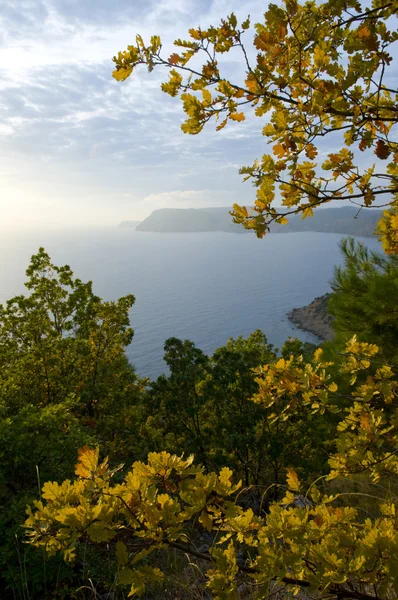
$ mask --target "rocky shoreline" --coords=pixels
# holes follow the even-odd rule
[[[334,337],[334,333],[332,325],[334,319],[328,314],[327,307],[328,301],[331,295],[330,292],[324,295],[316,298],[309,304],[303,307],[292,309],[287,315],[290,321],[302,330],[310,332],[322,341],[328,341]]]

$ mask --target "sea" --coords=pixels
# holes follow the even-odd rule
[[[129,316],[135,332],[133,342],[127,349],[128,358],[135,366],[138,374],[153,379],[168,370],[163,360],[164,341],[171,337],[190,340],[209,355],[217,348],[225,344],[230,337],[247,336],[256,329],[262,329],[273,346],[280,347],[288,337],[297,337],[302,340],[317,343],[317,338],[296,328],[286,317],[291,308],[305,305],[329,290],[334,267],[342,262],[339,243],[343,236],[338,234],[309,232],[301,233],[271,234],[260,240],[251,234],[213,233],[152,233],[116,228],[3,232],[0,239],[0,303],[24,291],[25,272],[32,254],[42,245],[57,265],[69,264],[76,275],[84,281],[92,280],[95,293],[108,301],[132,293],[137,298]],[[380,249],[378,241],[373,238],[356,238],[374,250]]]

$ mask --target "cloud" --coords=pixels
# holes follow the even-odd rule
[[[13,132],[14,131],[12,126],[9,124],[0,124],[0,136],[4,136],[11,135]]]
[[[184,118],[180,102],[165,95],[159,88],[166,72],[156,70],[150,74],[142,67],[136,75],[120,85],[112,79],[112,56],[134,41],[137,31],[146,39],[153,33],[161,35],[166,55],[176,37],[184,37],[189,27],[216,23],[234,10],[241,20],[250,13],[254,22],[262,17],[264,2],[257,0],[113,0],[0,0],[0,166],[0,208],[3,225],[22,224],[114,224],[123,219],[145,218],[154,208],[165,206],[227,206],[237,202],[249,204],[255,194],[250,184],[242,185],[238,171],[239,165],[247,165],[267,151],[261,132],[261,121],[249,112],[245,123],[232,123],[217,134],[212,123],[198,136],[188,136],[181,133],[180,125]],[[242,61],[237,50],[221,60],[227,76],[242,77]]]
[[[155,207],[174,206],[227,205],[241,199],[242,194],[250,195],[250,186],[242,188],[236,165],[245,164],[263,150],[263,140],[250,119],[242,126],[232,124],[217,135],[212,127],[195,137],[183,135],[180,128],[183,117],[180,103],[161,92],[160,83],[166,73],[158,71],[148,74],[144,68],[122,85],[112,79],[112,56],[132,42],[137,31],[146,39],[153,33],[161,34],[166,54],[177,36],[183,37],[189,27],[218,21],[235,8],[246,13],[237,1],[211,0],[116,0],[112,4],[105,0],[2,0],[0,58],[3,69],[0,73],[0,163],[3,168],[0,177],[0,207],[3,225],[15,223],[21,224],[56,223],[115,223],[126,218],[145,218]],[[234,59],[225,61],[225,69],[236,72],[237,63]]]
[[[194,208],[203,205],[203,201],[208,195],[208,191],[204,190],[173,190],[175,191],[170,191],[150,194],[143,199],[143,203],[149,204],[152,210],[163,208]]]
[[[204,192],[200,190],[179,190],[175,191],[172,191],[155,194],[151,194],[144,198],[144,202],[156,202],[161,203],[165,202],[168,203],[172,199],[177,201],[181,200],[185,200],[195,198],[201,195]]]
[[[226,189],[218,189],[216,193],[213,189],[197,189],[193,190],[175,190],[162,192],[148,195],[142,201],[143,205],[148,205],[154,210],[164,208],[197,208],[215,206],[226,206],[230,205],[230,191]]]

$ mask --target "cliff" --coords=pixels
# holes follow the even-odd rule
[[[240,225],[233,223],[230,213],[231,207],[221,207],[219,208],[181,209],[159,209],[154,211],[137,227],[137,231],[158,232],[189,232],[220,231],[238,233],[243,233],[246,231]]]
[[[141,222],[142,221],[125,220],[127,221],[122,221],[118,226],[118,228],[129,228],[136,229],[137,227]]]
[[[330,208],[315,210],[312,218],[303,219],[299,216],[290,216],[288,224],[283,226],[274,224],[270,227],[273,233],[305,232],[304,231],[338,233],[356,236],[363,236],[368,237],[373,235],[376,225],[383,211],[375,209],[364,209],[358,214],[358,209],[351,206],[346,207]],[[202,232],[206,231],[213,232],[218,231],[234,233],[243,233],[247,232],[242,226],[233,223],[229,207],[219,207],[217,208],[183,209],[159,209],[154,212],[137,226],[136,231],[157,232]]]
[[[318,337],[320,340],[325,341],[332,339],[334,337],[334,333],[332,325],[333,319],[328,313],[327,309],[328,301],[331,295],[330,292],[320,297],[315,298],[310,304],[300,308],[295,308],[290,311],[287,316],[291,322],[304,331],[308,331]]]

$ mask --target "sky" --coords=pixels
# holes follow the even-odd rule
[[[161,35],[165,56],[171,55],[173,39],[186,37],[189,27],[214,25],[233,11],[242,21],[250,14],[253,22],[261,21],[268,2],[258,0],[0,0],[0,229],[13,227],[114,226],[123,220],[143,220],[155,209],[170,207],[178,208],[252,204],[255,193],[250,183],[244,184],[238,172],[240,166],[248,165],[267,151],[258,119],[252,115],[243,124],[231,123],[217,134],[212,123],[198,136],[184,135],[180,128],[184,115],[180,101],[163,93],[159,84],[168,77],[164,69],[148,74],[144,66],[122,84],[112,78],[113,56],[134,42],[137,32],[147,41],[152,34]],[[235,55],[227,54],[224,65],[226,77],[238,77],[242,66]],[[324,155],[332,150],[329,139]],[[248,32],[249,45],[253,34]]]
[[[249,203],[255,193],[250,184],[243,184],[237,169],[265,153],[258,123],[232,124],[217,134],[212,125],[199,136],[184,135],[179,127],[184,118],[180,100],[170,98],[160,90],[160,84],[166,77],[165,71],[146,72],[144,67],[122,85],[111,77],[113,66],[112,57],[134,41],[138,32],[147,40],[153,34],[161,35],[166,55],[174,39],[184,37],[190,27],[215,23],[233,11],[243,20],[249,13],[254,20],[260,20],[266,5],[260,0],[82,0],[0,0],[0,210],[2,227],[116,225],[123,220],[142,220],[156,208],[171,207],[232,206],[233,202]],[[232,56],[226,63],[227,72],[233,74],[240,68]]]

